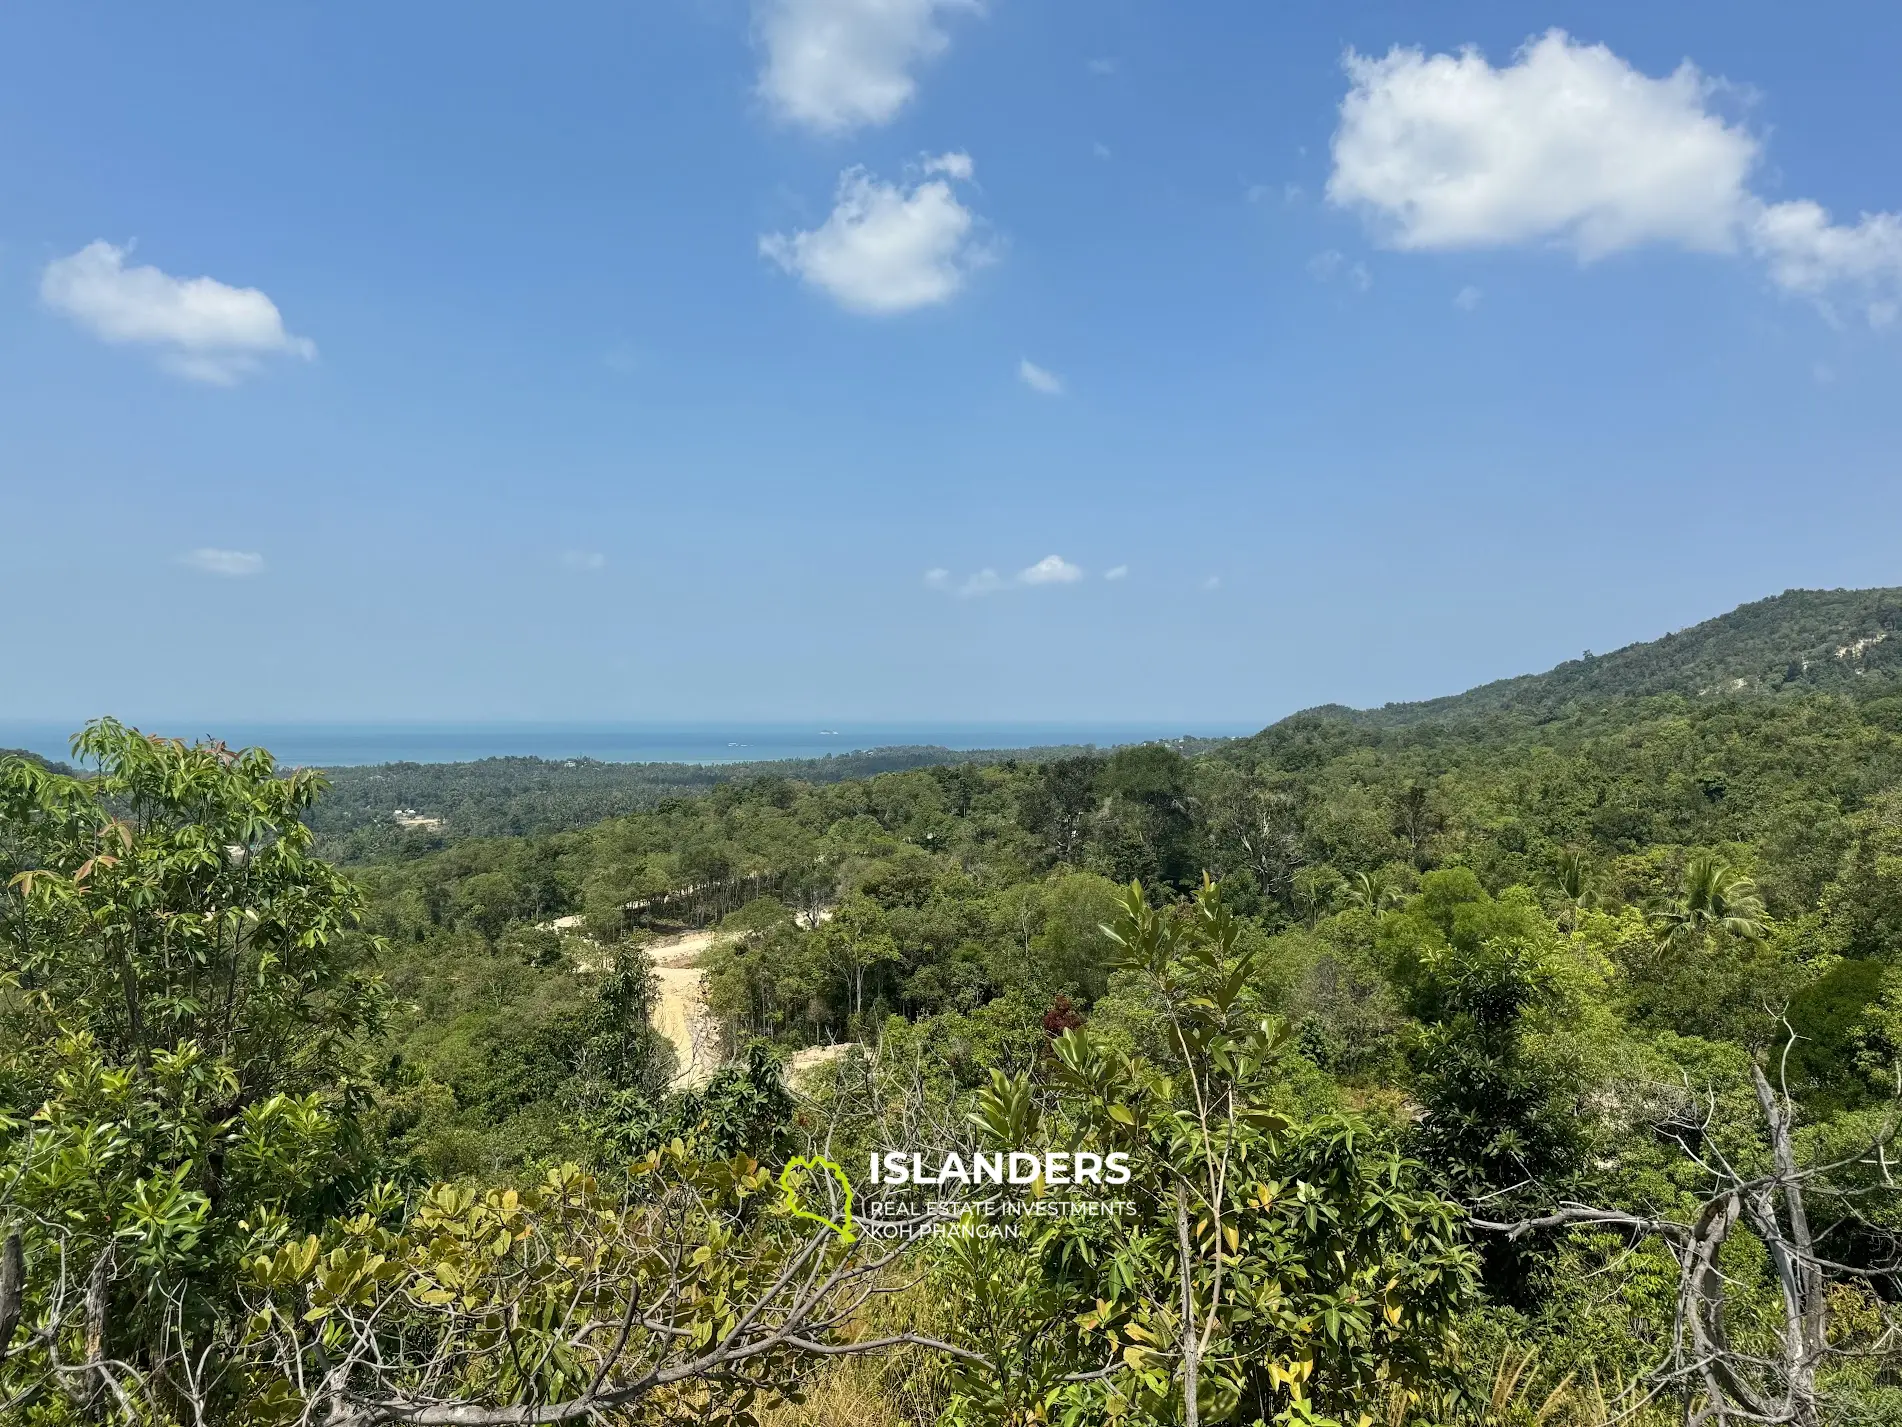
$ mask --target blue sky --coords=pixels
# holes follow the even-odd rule
[[[1661,633],[1785,587],[1897,584],[1902,268],[1900,9],[1752,4],[1300,5],[1021,0],[580,0],[566,5],[11,6],[0,10],[0,577],[14,653],[0,679],[0,717],[179,719],[1039,719],[1258,725],[1307,704],[1425,697]]]

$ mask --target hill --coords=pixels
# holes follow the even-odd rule
[[[1010,750],[953,750],[935,745],[879,748],[812,758],[707,765],[674,763],[616,763],[584,758],[556,760],[528,757],[499,757],[460,763],[402,763],[326,768],[329,790],[311,819],[328,855],[353,862],[384,855],[415,856],[469,837],[530,836],[577,828],[659,805],[666,799],[703,794],[721,785],[767,779],[825,784],[864,779],[888,772],[957,764],[1035,761],[1094,752],[1094,748],[1061,746]],[[1181,739],[1174,746],[1191,752],[1208,740]]]
[[[70,774],[75,771],[69,764],[50,760],[29,750],[0,747],[0,760],[15,758],[21,759],[57,773]]]
[[[1454,695],[1360,711],[1330,704],[1302,712],[1295,719],[1321,718],[1375,727],[1397,727],[1504,714],[1545,719],[1623,698],[1673,694],[1699,699],[1718,695],[1888,691],[1902,682],[1902,587],[1859,590],[1790,590],[1657,639],[1565,662],[1546,672],[1503,679]]]

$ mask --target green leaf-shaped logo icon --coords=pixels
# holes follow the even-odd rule
[[[787,1162],[779,1177],[779,1183],[784,1195],[783,1206],[793,1216],[810,1220],[833,1230],[847,1244],[855,1242],[852,1214],[853,1193],[847,1176],[838,1164],[822,1156],[794,1156]],[[827,1173],[837,1182],[843,1197],[841,1220],[837,1221],[808,1207],[809,1202],[815,1205],[820,1202],[815,1198],[809,1201],[805,1193],[805,1185],[810,1175],[818,1170]]]

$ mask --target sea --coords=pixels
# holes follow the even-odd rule
[[[283,765],[333,767],[408,762],[442,763],[521,755],[557,760],[588,758],[604,762],[713,764],[822,757],[886,747],[935,746],[963,750],[1075,746],[1109,747],[1158,740],[1243,736],[1258,729],[1217,723],[956,723],[810,724],[346,723],[238,723],[153,722],[145,731],[193,740],[214,735],[233,747],[266,746]],[[54,760],[70,760],[69,742],[74,724],[0,721],[0,748],[24,749]]]

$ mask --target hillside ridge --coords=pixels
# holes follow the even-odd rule
[[[1790,590],[1737,608],[1682,630],[1606,653],[1565,661],[1547,671],[1496,680],[1456,694],[1362,710],[1331,703],[1300,711],[1292,719],[1323,719],[1379,728],[1503,715],[1555,717],[1571,709],[1621,698],[1671,694],[1699,697],[1838,691],[1863,693],[1902,682],[1902,586],[1864,589]]]

